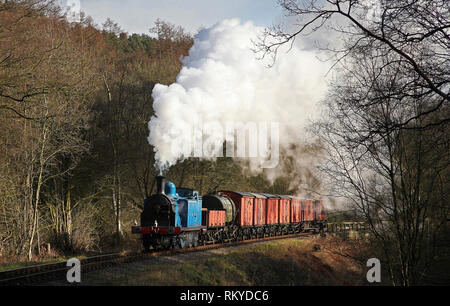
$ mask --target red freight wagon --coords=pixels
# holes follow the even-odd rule
[[[279,205],[279,197],[271,194],[263,194],[266,198],[266,224],[268,225],[272,224],[276,224],[278,223]]]
[[[291,197],[291,205],[290,222],[293,223],[300,223],[302,220],[302,204],[300,199],[296,197]]]
[[[254,200],[253,221],[253,225],[256,226],[261,225],[265,225],[266,223],[266,198],[264,195],[256,193],[251,193],[255,196]]]
[[[206,220],[205,221],[202,225],[206,225],[208,227],[221,227],[225,226],[225,211],[223,210],[208,210],[204,215]]]
[[[291,200],[289,196],[279,195],[279,222],[277,223],[284,224],[288,224],[290,221],[290,208]]]
[[[307,200],[302,200],[302,221],[313,221],[314,219],[314,211],[313,200],[309,199],[305,199]]]
[[[245,192],[225,191],[220,191],[218,195],[222,194],[231,198],[235,204],[237,213],[236,221],[239,226],[253,226],[253,202],[255,197],[253,194]]]
[[[315,200],[314,203],[314,219],[317,221],[325,221],[327,218],[327,213],[325,208],[323,205],[323,201],[321,200]]]

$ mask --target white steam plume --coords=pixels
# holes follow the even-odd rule
[[[326,87],[325,76],[328,66],[317,59],[314,52],[300,50],[295,44],[287,54],[288,46],[280,49],[276,62],[271,68],[266,67],[273,62],[271,58],[257,59],[258,55],[252,51],[254,41],[263,30],[249,22],[242,24],[236,19],[228,19],[221,22],[208,29],[202,30],[196,37],[187,57],[183,59],[183,67],[178,76],[176,83],[167,86],[158,84],[154,87],[152,95],[155,114],[149,122],[150,135],[148,140],[155,150],[156,167],[163,170],[179,161],[194,155],[193,140],[193,130],[198,122],[207,123],[215,122],[225,127],[228,122],[275,122],[279,123],[280,147],[287,148],[290,143],[298,143],[304,133],[303,126],[318,115],[317,102],[324,97]],[[219,140],[224,139],[223,133],[212,128],[204,129],[199,132],[206,138]]]

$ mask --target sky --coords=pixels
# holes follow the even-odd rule
[[[270,26],[279,22],[282,15],[281,9],[277,4],[277,0],[78,0],[62,0],[67,3],[79,5],[82,11],[91,16],[99,26],[109,17],[120,25],[122,29],[129,33],[148,33],[149,28],[153,27],[155,21],[158,18],[176,25],[180,25],[192,34],[195,34],[200,27],[209,27],[224,19],[231,18],[238,18],[243,22],[251,20],[256,26]]]

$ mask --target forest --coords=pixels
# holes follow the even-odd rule
[[[148,121],[154,113],[152,106],[152,88],[158,83],[168,85],[174,82],[182,66],[181,57],[187,56],[195,35],[178,26],[159,19],[149,27],[149,34],[128,34],[111,19],[98,26],[90,16],[82,15],[77,22],[69,21],[65,11],[55,1],[41,0],[0,1],[0,258],[37,259],[49,252],[66,253],[101,252],[121,245],[130,239],[130,228],[142,209],[143,199],[152,193],[156,171],[153,148],[148,143]],[[332,83],[325,104],[327,112],[310,128],[319,141],[309,146],[292,147],[299,155],[320,154],[326,157],[318,168],[324,180],[309,170],[296,167],[291,155],[282,156],[282,174],[271,180],[262,173],[251,174],[244,172],[245,163],[224,157],[213,161],[190,158],[171,167],[165,175],[178,186],[194,188],[202,194],[226,188],[282,194],[296,194],[292,181],[305,186],[304,195],[315,196],[314,190],[325,190],[346,202],[350,208],[344,212],[345,218],[356,218],[368,223],[371,237],[367,244],[381,258],[393,285],[410,285],[432,283],[448,269],[450,162],[449,117],[449,5],[446,1],[414,2],[402,0],[395,6],[384,6],[381,22],[366,26],[350,11],[359,5],[357,1],[332,1],[333,8],[303,7],[295,0],[277,1],[286,13],[310,19],[293,35],[276,28],[268,29],[254,49],[276,60],[278,47],[289,43],[304,31],[315,31],[327,22],[331,15],[337,14],[350,22],[349,29],[338,28],[346,38],[342,50],[330,50],[339,66],[340,78]],[[408,32],[413,23],[416,33]]]
[[[144,198],[150,194],[157,171],[154,166],[154,152],[148,141],[148,121],[153,113],[151,93],[154,85],[173,83],[182,65],[180,58],[186,56],[193,42],[193,35],[188,33],[181,27],[159,20],[149,29],[149,35],[127,34],[111,19],[99,26],[88,16],[81,16],[80,22],[69,22],[64,10],[51,1],[36,1],[8,1],[0,4],[0,137],[2,145],[0,157],[0,255],[32,258],[45,255],[49,247],[60,252],[100,251],[118,245],[125,240],[134,221],[139,218]],[[282,177],[271,183],[263,175],[247,176],[241,175],[242,165],[230,158],[223,158],[213,161],[190,159],[171,168],[166,177],[180,186],[195,188],[202,194],[221,188],[234,188],[291,193],[288,177]]]

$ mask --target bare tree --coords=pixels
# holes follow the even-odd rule
[[[45,16],[56,14],[58,10],[54,0],[18,0],[10,1],[0,2],[0,39],[1,43],[0,52],[0,111],[8,111],[26,119],[34,119],[24,114],[24,110],[33,102],[33,98],[44,94],[48,92],[48,87],[39,80],[33,79],[31,77],[33,71],[42,65],[47,55],[60,46],[56,44],[51,47],[43,44],[36,44],[33,35],[29,35],[30,29],[35,28],[40,21],[36,18],[32,17]],[[22,46],[33,46],[34,49],[26,48]]]
[[[393,1],[377,0],[373,1],[349,0],[311,0],[307,1],[289,0],[278,0],[279,5],[285,10],[286,15],[296,19],[296,29],[290,32],[285,30],[279,25],[266,30],[256,44],[256,50],[264,56],[271,55],[275,57],[280,46],[289,43],[293,43],[299,35],[311,35],[319,29],[327,27],[340,34],[340,38],[345,41],[343,47],[335,48],[324,47],[336,57],[336,63],[341,63],[350,54],[357,50],[377,50],[376,56],[390,58],[376,73],[380,74],[391,65],[402,64],[402,73],[409,75],[409,81],[391,93],[392,98],[400,99],[405,96],[409,96],[422,99],[430,99],[429,103],[411,117],[404,118],[404,121],[398,122],[392,128],[405,126],[412,121],[447,107],[450,101],[449,91],[450,55],[448,51],[450,47],[450,3],[444,0],[422,1],[405,0]],[[437,116],[435,121],[427,121],[426,126],[449,122],[450,118]]]
[[[362,55],[356,50],[349,55],[356,63],[351,66],[357,68],[340,75],[339,79],[335,81],[326,100],[327,110],[323,118],[314,128],[328,152],[325,163],[320,167],[329,180],[329,185],[334,194],[344,197],[363,215],[370,228],[372,241],[378,249],[382,250],[384,262],[394,285],[415,285],[427,279],[427,272],[438,254],[438,239],[443,233],[449,212],[448,197],[450,162],[448,154],[448,137],[449,125],[444,123],[423,129],[428,123],[449,115],[449,108],[444,106],[439,113],[434,113],[427,116],[418,116],[430,101],[405,94],[397,100],[399,90],[409,78],[408,72],[402,62],[386,65],[390,58],[377,56],[377,50],[367,50]],[[406,119],[416,117],[406,125],[402,124]],[[387,67],[380,75],[379,66]]]
[[[439,257],[437,240],[442,237],[449,211],[448,199],[449,175],[448,136],[450,117],[449,103],[450,27],[450,4],[444,0],[424,1],[402,0],[398,1],[320,0],[299,1],[295,0],[278,0],[279,4],[290,18],[296,20],[293,31],[288,31],[279,25],[266,30],[255,44],[255,49],[263,56],[271,55],[276,60],[277,52],[283,44],[294,44],[296,37],[316,34],[320,30],[328,30],[338,34],[337,46],[320,46],[322,50],[332,55],[336,74],[325,101],[326,110],[321,121],[317,122],[313,128],[328,154],[321,168],[329,180],[329,186],[335,194],[344,197],[363,215],[370,226],[372,241],[382,255],[393,284],[404,285],[418,284],[429,279],[428,271],[434,260]]]
[[[53,6],[44,11],[44,3],[50,5],[50,1],[13,1],[14,5],[5,9],[10,3],[2,5],[0,22],[21,19],[18,23],[12,23],[4,33],[8,33],[0,46],[0,54],[12,52],[12,56],[5,61],[0,80],[0,103],[6,111],[0,110],[4,131],[0,137],[6,145],[1,155],[0,175],[8,177],[10,182],[3,180],[2,193],[3,218],[2,229],[6,227],[8,245],[19,254],[26,254],[31,260],[35,248],[40,248],[42,228],[46,227],[46,208],[51,207],[58,213],[70,205],[70,184],[66,184],[83,154],[88,150],[89,146],[84,138],[90,117],[89,97],[96,85],[92,80],[94,70],[87,68],[91,65],[86,57],[80,56],[81,50],[89,50],[76,39],[83,39],[83,35],[74,35],[75,29],[70,29]],[[63,199],[61,203],[53,201],[54,197],[50,192],[61,189]],[[67,232],[70,232],[71,217],[69,208],[64,215]],[[83,72],[74,75],[73,71]],[[34,2],[33,6],[25,6]]]

